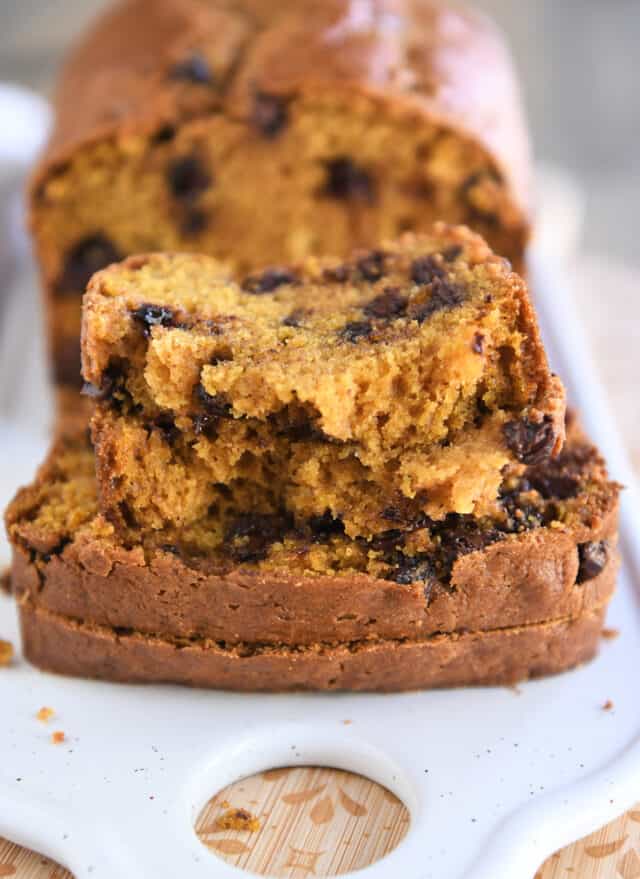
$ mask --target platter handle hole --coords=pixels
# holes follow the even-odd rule
[[[271,769],[239,780],[219,791],[201,811],[195,826],[199,839],[212,853],[239,868],[255,874],[277,877],[336,876],[366,867],[393,851],[403,839],[409,827],[411,815],[402,801],[384,787],[364,776],[333,768],[308,766],[297,766]]]

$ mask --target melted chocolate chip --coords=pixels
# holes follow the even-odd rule
[[[243,281],[242,285],[243,289],[253,294],[260,294],[272,292],[281,286],[289,284],[297,284],[299,279],[291,269],[275,267],[267,270],[261,274],[250,276]]]
[[[339,157],[326,163],[327,178],[322,193],[330,198],[347,201],[353,201],[374,204],[376,196],[376,189],[374,181],[370,174],[347,157]]]
[[[228,530],[225,536],[225,542],[229,548],[230,555],[238,563],[258,562],[264,560],[267,556],[271,545],[282,538],[292,526],[290,517],[286,515],[252,513],[239,516]]]
[[[388,287],[383,292],[368,303],[363,310],[365,315],[369,317],[388,320],[399,317],[405,314],[408,302],[407,298],[402,294],[398,288]]]
[[[190,209],[182,219],[180,223],[180,230],[182,235],[189,238],[198,236],[204,232],[208,226],[210,218],[206,212],[199,209]]]
[[[161,413],[152,421],[152,426],[160,431],[165,441],[168,445],[172,446],[176,443],[180,436],[180,430],[176,427],[174,417],[168,413]]]
[[[374,283],[379,280],[384,276],[385,272],[386,252],[379,250],[375,250],[357,260],[356,266],[363,279],[369,282]]]
[[[528,479],[532,487],[546,500],[552,499],[557,500],[565,500],[576,497],[579,491],[580,485],[579,479],[569,474],[560,472],[548,472],[542,471],[534,473],[528,473]]]
[[[357,342],[361,339],[367,338],[373,333],[373,327],[371,323],[367,321],[356,321],[346,324],[339,332],[340,337],[346,341],[353,343]]]
[[[80,240],[67,254],[62,272],[56,283],[56,291],[61,294],[83,293],[93,274],[109,265],[122,259],[122,255],[112,242],[100,232]]]
[[[283,97],[259,91],[255,94],[251,119],[252,124],[260,131],[263,136],[269,139],[276,139],[288,125],[289,117],[288,100]]]
[[[143,333],[145,337],[149,338],[151,334],[151,329],[155,326],[170,327],[175,326],[175,314],[172,308],[166,306],[150,304],[143,304],[131,312],[131,318],[141,324],[143,328]]]
[[[342,521],[333,517],[328,509],[322,516],[312,516],[308,521],[308,526],[316,542],[324,542],[330,537],[344,534],[344,525]]]
[[[527,419],[509,422],[503,426],[504,437],[508,447],[514,454],[519,461],[528,465],[539,465],[548,460],[555,444],[555,434],[553,426],[548,417],[541,422],[533,422]]]
[[[182,202],[189,203],[196,201],[213,183],[213,179],[198,157],[193,155],[174,159],[169,165],[167,171],[167,181],[173,196]]]
[[[411,279],[414,283],[422,286],[430,284],[437,278],[442,279],[446,277],[447,272],[435,259],[432,255],[416,258],[411,264],[410,275]]]
[[[580,584],[595,578],[604,570],[608,560],[608,549],[606,541],[582,543],[578,546],[579,568],[576,582]]]
[[[214,83],[214,76],[209,64],[205,57],[198,52],[194,52],[188,57],[177,63],[171,70],[169,75],[171,79],[188,81],[195,84],[210,85]]]
[[[481,355],[484,350],[484,341],[485,337],[482,333],[476,332],[473,338],[471,347],[474,352]]]
[[[447,262],[454,262],[463,252],[463,247],[460,245],[452,245],[442,251],[443,259]]]
[[[164,125],[153,134],[151,139],[154,144],[161,144],[170,142],[175,138],[176,130],[174,126],[170,125]]]
[[[426,583],[434,578],[436,573],[432,560],[428,558],[412,557],[401,556],[400,560],[392,571],[389,578],[402,585],[410,585],[417,582],[424,582]]]
[[[296,308],[286,317],[282,321],[282,325],[285,326],[295,328],[299,328],[309,313],[305,308]]]
[[[350,265],[341,265],[339,266],[324,269],[323,274],[323,279],[330,283],[345,283],[351,279],[352,269]]]
[[[416,308],[412,316],[421,324],[437,312],[454,308],[462,304],[465,300],[466,294],[459,286],[441,278],[435,277],[431,283],[432,289],[432,293],[430,299],[423,305]]]
[[[225,396],[221,394],[210,395],[199,382],[194,391],[194,396],[202,405],[207,415],[219,418],[228,418],[232,417],[231,411],[232,407]]]

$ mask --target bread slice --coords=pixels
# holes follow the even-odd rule
[[[491,515],[507,466],[514,474],[559,452],[564,436],[564,391],[558,379],[550,373],[525,284],[474,233],[440,224],[427,236],[408,236],[342,263],[312,260],[299,269],[270,269],[236,282],[207,257],[176,255],[133,257],[94,276],[85,299],[83,326],[83,374],[99,401],[93,428],[101,509],[123,534],[129,528],[156,529],[188,525],[202,518],[223,491],[244,511],[291,512],[297,525],[324,514],[340,521],[349,537],[369,537],[389,528],[394,517],[443,519],[448,513]]]
[[[19,603],[76,623],[174,640],[210,640],[228,647],[249,644],[300,650],[319,644],[330,645],[429,640],[439,635],[541,625],[553,620],[574,619],[604,606],[613,593],[618,565],[617,538],[618,485],[609,482],[599,454],[574,427],[560,458],[541,466],[532,466],[516,481],[504,486],[501,499],[502,515],[494,520],[452,516],[440,523],[423,522],[421,528],[388,530],[369,542],[349,538],[326,519],[313,522],[302,532],[277,517],[237,515],[231,507],[212,512],[194,528],[139,534],[136,543],[124,542],[98,511],[93,454],[84,434],[73,440],[64,432],[33,485],[20,492],[7,511],[7,525],[14,552],[12,582]]]
[[[429,0],[383,0],[359,5],[347,0],[125,0],[114,5],[71,54],[56,92],[54,132],[32,186],[32,223],[47,297],[56,378],[78,383],[80,298],[93,271],[133,253],[152,250],[199,251],[236,263],[244,272],[274,262],[288,262],[328,253],[346,256],[355,246],[368,246],[406,230],[425,230],[435,219],[469,223],[485,234],[497,251],[521,267],[529,229],[529,150],[512,62],[501,35],[482,15]]]
[[[231,647],[208,639],[181,641],[92,625],[49,613],[28,602],[19,606],[24,655],[42,670],[68,675],[129,683],[172,683],[199,687],[245,691],[329,690],[392,691],[475,685],[512,685],[526,679],[560,673],[592,659],[598,649],[605,612],[603,607],[586,610],[577,617],[528,626],[459,634],[438,635],[418,641],[402,640],[365,641],[333,645],[316,644],[303,648],[242,644]]]

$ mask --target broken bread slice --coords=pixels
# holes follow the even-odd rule
[[[287,511],[298,521],[325,514],[343,523],[347,536],[366,538],[385,530],[393,520],[443,519],[448,513],[490,515],[506,473],[546,461],[563,447],[565,402],[562,385],[549,369],[525,282],[473,232],[440,224],[428,236],[409,235],[343,262],[311,260],[299,268],[272,268],[236,281],[216,262],[204,256],[152,255],[131,258],[95,275],[85,296],[83,322],[83,372],[89,392],[98,399],[93,428],[101,509],[120,529],[183,526],[201,519],[222,489],[248,511]]]

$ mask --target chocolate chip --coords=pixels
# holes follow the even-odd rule
[[[174,197],[179,200],[188,203],[195,201],[213,184],[212,176],[203,165],[200,159],[196,156],[185,156],[173,160],[169,165],[167,171],[167,179],[169,187]]]
[[[405,545],[406,532],[399,529],[391,529],[386,531],[378,533],[371,538],[368,545],[377,552],[384,552],[387,557],[392,558]]]
[[[250,513],[239,516],[228,529],[225,535],[225,542],[234,561],[241,563],[258,562],[266,559],[271,544],[281,539],[292,526],[291,518],[287,515]]]
[[[608,549],[606,541],[582,543],[578,546],[579,568],[576,582],[580,584],[595,578],[602,572],[606,565],[608,560]]]
[[[344,525],[341,520],[333,517],[328,509],[322,516],[312,516],[308,521],[308,526],[316,542],[323,542],[333,536],[344,534]]]
[[[364,314],[372,318],[385,319],[390,319],[399,317],[405,314],[408,301],[406,297],[400,292],[399,288],[388,287],[383,292],[368,303],[363,309]]]
[[[161,144],[170,142],[175,138],[176,132],[176,128],[171,125],[164,125],[153,134],[151,139],[153,144]]]
[[[122,254],[108,238],[100,233],[84,237],[67,254],[62,272],[56,283],[56,291],[60,294],[72,294],[84,291],[93,274],[109,265],[122,259]]]
[[[131,318],[141,324],[143,328],[143,333],[145,337],[149,338],[151,334],[151,330],[153,326],[171,327],[175,325],[175,314],[172,308],[167,306],[148,304],[143,304],[131,312]]]
[[[442,279],[446,277],[447,273],[445,269],[436,261],[432,255],[427,255],[416,259],[411,263],[410,274],[411,279],[415,284],[422,285],[426,285],[430,284],[437,278]]]
[[[476,332],[474,335],[472,342],[472,350],[476,353],[481,355],[484,350],[484,343],[485,337],[482,333]]]
[[[341,265],[339,266],[324,269],[323,274],[323,279],[330,283],[345,283],[351,279],[352,269],[350,265]]]
[[[295,273],[289,269],[285,268],[274,267],[267,270],[261,274],[250,276],[243,281],[242,286],[244,290],[253,294],[259,294],[272,292],[281,286],[285,285],[296,284],[299,280]]]
[[[542,422],[534,422],[527,419],[523,419],[506,423],[503,427],[503,433],[508,447],[514,454],[519,461],[528,465],[538,465],[544,463],[550,456],[555,444],[555,433],[550,418],[546,415]]]
[[[376,189],[375,184],[370,174],[347,157],[339,157],[326,163],[327,179],[322,191],[325,196],[339,200],[364,202],[362,203],[373,204],[376,198]]]
[[[188,57],[179,62],[172,67],[169,75],[171,79],[188,81],[195,84],[210,85],[214,83],[214,76],[209,64],[205,57],[198,52],[194,52]]]
[[[578,478],[568,474],[548,472],[543,471],[538,473],[527,473],[528,478],[531,485],[546,500],[552,499],[559,500],[566,500],[577,496],[580,486]]]
[[[379,280],[384,276],[385,272],[386,252],[379,250],[375,250],[362,257],[357,261],[356,266],[363,279],[369,282],[373,283]]]
[[[180,223],[180,230],[182,235],[189,238],[198,236],[205,231],[209,224],[209,216],[206,212],[199,209],[190,209],[182,219]]]
[[[422,323],[438,311],[447,310],[457,307],[463,303],[466,298],[466,294],[459,286],[441,278],[435,277],[431,283],[432,291],[430,299],[424,304],[415,309],[412,315],[419,323]]]
[[[280,96],[257,91],[254,98],[251,120],[252,124],[260,131],[263,136],[269,139],[276,139],[288,125],[289,115],[288,100]]]
[[[204,436],[212,440],[216,438],[217,434],[217,428],[220,420],[219,416],[207,413],[198,413],[191,416],[193,429],[196,436]]]
[[[309,314],[308,310],[300,307],[295,309],[287,316],[282,321],[282,325],[287,327],[298,328]]]
[[[160,431],[163,436],[165,441],[168,445],[172,446],[176,443],[180,436],[180,430],[176,427],[174,417],[168,413],[161,413],[152,421],[152,426]]]
[[[452,245],[442,251],[442,255],[443,259],[447,262],[454,262],[463,252],[463,247],[460,245]]]
[[[417,582],[427,582],[432,580],[435,576],[436,572],[432,560],[428,558],[401,556],[399,561],[388,577],[398,583],[404,585],[410,585]]]
[[[194,396],[202,405],[207,414],[219,418],[228,418],[232,417],[231,411],[232,409],[231,405],[223,394],[210,395],[199,382],[194,391]]]
[[[346,341],[353,343],[355,343],[364,338],[368,338],[373,333],[373,327],[371,323],[367,321],[356,321],[346,324],[339,332],[340,337]]]

